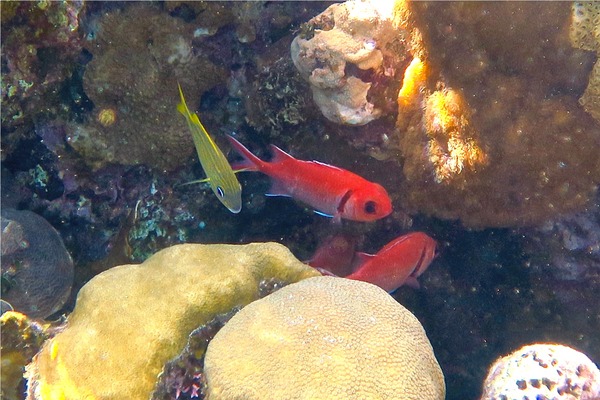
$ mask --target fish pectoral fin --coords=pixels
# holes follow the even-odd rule
[[[202,179],[190,181],[189,182],[181,183],[174,185],[174,187],[189,185],[193,184],[208,183],[210,182],[210,178],[207,177]],[[244,172],[250,170],[246,168],[240,168],[242,169],[233,170],[234,173]]]
[[[233,168],[233,164],[232,167],[232,169],[235,174],[242,172],[255,171],[250,167],[245,167]]]
[[[417,279],[413,276],[410,276],[406,278],[403,285],[405,285],[411,287],[415,289],[419,289],[420,287],[420,285]]]
[[[173,186],[175,187],[184,186],[193,184],[208,183],[210,182],[210,178],[204,178],[204,179],[189,181],[190,182],[180,183]]]

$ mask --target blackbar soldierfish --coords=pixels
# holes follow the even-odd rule
[[[414,287],[419,287],[417,279],[427,268],[436,255],[437,242],[423,232],[414,232],[399,237],[390,242],[374,255],[363,253],[356,254],[363,260],[353,272],[345,278],[364,281],[374,284],[389,292],[393,291],[405,284]]]
[[[342,218],[350,220],[367,222],[377,220],[387,216],[392,212],[391,201],[387,192],[381,185],[369,181],[347,170],[315,161],[304,161],[296,159],[279,148],[271,144],[273,158],[271,162],[265,162],[254,155],[238,141],[232,137],[228,136],[230,142],[233,147],[245,160],[239,167],[252,171],[259,171],[272,178],[272,186],[268,195],[290,196],[311,206],[320,214],[333,217],[337,222]]]

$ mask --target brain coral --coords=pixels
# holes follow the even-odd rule
[[[525,346],[506,356],[498,359],[491,367],[485,381],[481,400],[545,399],[562,400],[597,400],[600,396],[600,371],[592,361],[584,354],[567,346],[543,343]]]
[[[190,332],[199,326],[205,324],[215,316],[255,300],[259,295],[259,284],[264,280],[274,279],[285,284],[319,274],[315,270],[301,263],[284,246],[274,243],[261,243],[241,246],[188,244],[170,247],[157,253],[141,264],[117,266],[96,276],[82,288],[78,295],[75,309],[69,317],[66,329],[46,343],[27,369],[29,381],[28,399],[149,399],[158,376],[166,362],[179,354],[186,345]]]
[[[284,288],[245,307],[226,324],[210,343],[204,360],[209,399],[360,399],[398,398],[426,400],[443,399],[445,395],[444,378],[422,326],[412,314],[381,289],[368,283],[332,277],[316,277]]]
[[[103,15],[97,22],[98,29],[96,37],[88,47],[94,58],[87,66],[84,77],[84,90],[95,105],[94,116],[86,125],[73,125],[69,138],[70,143],[93,167],[99,167],[110,161],[128,165],[142,163],[159,168],[173,169],[185,161],[184,155],[192,155],[194,147],[186,124],[175,108],[178,101],[177,82],[182,85],[190,104],[196,104],[202,93],[224,80],[224,71],[211,62],[208,54],[198,54],[192,45],[194,27],[180,19],[172,17],[153,6],[141,3],[132,3],[123,10],[117,9]]]

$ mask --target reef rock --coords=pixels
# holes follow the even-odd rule
[[[545,399],[566,400],[595,400],[600,398],[600,371],[592,361],[584,354],[567,346],[546,343],[525,346],[506,356],[498,359],[491,367],[484,384],[481,400]]]
[[[405,43],[406,37],[403,31],[394,28],[394,2],[362,1],[351,0],[343,3],[333,5],[304,25],[304,31],[294,39],[291,45],[291,56],[296,67],[311,86],[314,101],[327,119],[341,124],[354,125],[363,125],[381,116],[385,107],[387,91],[397,93],[397,87],[393,84],[396,71],[401,71],[410,60]]]
[[[86,125],[73,125],[68,138],[70,144],[84,157],[88,164],[96,168],[111,162],[129,165],[142,163],[156,168],[171,169],[181,165],[185,160],[185,156],[193,153],[194,146],[185,121],[175,109],[178,102],[177,82],[181,84],[190,104],[196,103],[203,92],[224,80],[224,71],[212,63],[207,54],[199,54],[193,49],[194,27],[181,19],[170,16],[152,5],[131,2],[125,9],[117,9],[103,15],[97,22],[98,29],[95,38],[88,46],[93,58],[86,68],[83,82],[85,91],[95,106],[94,117]]]
[[[416,3],[407,6],[410,16],[407,20],[414,36],[412,53],[416,56],[404,76],[398,100],[397,132],[406,181],[401,192],[405,208],[447,219],[459,219],[466,226],[480,228],[539,224],[561,214],[583,209],[593,197],[600,181],[600,126],[578,103],[578,94],[584,90],[594,60],[588,52],[573,48],[569,39],[570,3],[444,3]],[[549,19],[557,23],[548,26]]]
[[[21,211],[5,208],[1,210],[2,272],[2,299],[10,304],[15,310],[34,318],[44,318],[59,310],[64,304],[69,296],[74,276],[73,261],[68,253],[58,232],[42,217],[30,211]]]
[[[583,2],[573,2],[572,7],[572,20],[570,32],[571,41],[574,47],[594,52],[596,57],[596,61],[593,69],[589,77],[589,83],[579,101],[587,112],[600,122],[600,62],[597,61],[600,56],[600,2],[585,1]]]
[[[65,399],[149,399],[164,364],[179,354],[186,345],[190,332],[221,314],[258,299],[260,283],[277,281],[283,284],[318,275],[317,271],[299,262],[284,246],[274,243],[243,245],[208,245],[190,244],[173,246],[157,253],[141,264],[117,266],[96,276],[79,291],[75,309],[70,316],[65,330],[49,340],[27,368],[28,386],[28,399],[60,398]]]
[[[316,277],[288,286],[243,308],[221,329],[209,344],[205,359],[205,368],[208,396],[212,399],[264,399],[268,398],[305,399],[309,398],[332,399],[362,398],[367,399],[394,398],[428,400],[442,400],[445,395],[444,379],[424,330],[417,319],[383,290],[368,283],[332,277]]]

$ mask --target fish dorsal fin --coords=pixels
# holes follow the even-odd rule
[[[314,160],[310,161],[315,164],[316,164],[340,171],[344,171],[343,169],[326,163]]]
[[[287,161],[291,160],[295,160],[295,158],[275,145],[270,145],[270,148],[273,156],[271,162],[275,163]]]
[[[374,258],[376,255],[363,252],[356,252],[355,256],[357,259],[360,264],[361,262],[361,264]]]

